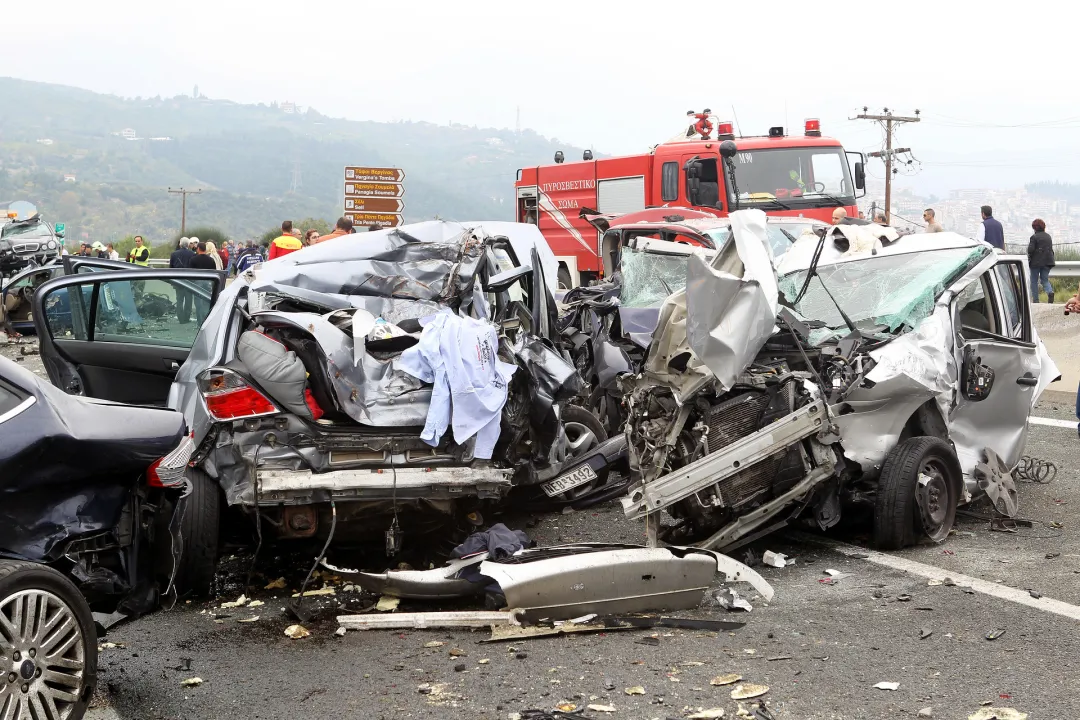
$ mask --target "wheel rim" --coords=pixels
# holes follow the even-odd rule
[[[936,541],[942,539],[951,525],[951,510],[950,489],[947,477],[947,471],[937,460],[931,459],[924,462],[920,468],[917,481],[918,503],[923,529],[930,538]]]
[[[4,720],[62,720],[71,716],[84,689],[85,655],[85,639],[75,614],[66,602],[50,592],[35,589],[17,592],[0,600],[0,671],[0,717]]]
[[[568,421],[563,424],[567,442],[564,464],[568,464],[597,445],[599,441],[594,431],[582,422]],[[599,478],[561,493],[561,497],[570,500],[576,499],[589,493],[597,486]]]

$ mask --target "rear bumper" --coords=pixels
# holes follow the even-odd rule
[[[261,469],[257,470],[258,502],[260,506],[301,505],[331,501],[449,500],[464,497],[474,497],[482,499],[500,499],[510,491],[512,470],[487,467],[448,467],[416,468],[405,468],[354,469],[315,473],[307,470]]]

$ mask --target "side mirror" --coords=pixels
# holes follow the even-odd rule
[[[865,188],[865,169],[862,162],[856,162],[854,165],[854,181],[856,189],[861,190]]]
[[[995,370],[981,363],[981,357],[975,355],[974,348],[970,347],[965,348],[962,376],[962,393],[966,399],[976,402],[984,400],[988,397],[992,389],[995,377]]]
[[[698,206],[700,198],[700,186],[701,164],[697,159],[690,159],[685,165],[685,169],[687,188],[687,198],[691,206]]]
[[[484,287],[485,291],[498,293],[507,290],[514,284],[530,274],[532,270],[527,266],[519,266],[512,269],[489,278]]]
[[[726,159],[734,158],[738,151],[736,143],[730,140],[721,141],[719,148],[720,155]]]

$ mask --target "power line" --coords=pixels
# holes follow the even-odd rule
[[[878,157],[883,159],[886,171],[885,184],[885,210],[886,222],[890,220],[891,206],[892,176],[895,171],[893,167],[894,158],[898,155],[911,152],[910,148],[893,148],[893,141],[895,128],[905,123],[920,123],[919,110],[915,110],[915,117],[893,115],[886,107],[881,114],[867,114],[868,108],[864,106],[862,113],[857,115],[855,119],[870,120],[880,123],[885,130],[885,150],[868,153],[869,157]]]
[[[186,236],[186,198],[188,194],[201,194],[201,189],[197,190],[187,190],[182,187],[175,190],[169,187],[167,191],[171,194],[180,194],[182,197],[182,211],[181,236]]]

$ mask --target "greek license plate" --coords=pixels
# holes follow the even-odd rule
[[[589,465],[584,465],[576,469],[542,485],[542,488],[548,497],[553,497],[593,480],[597,478],[595,471]]]

